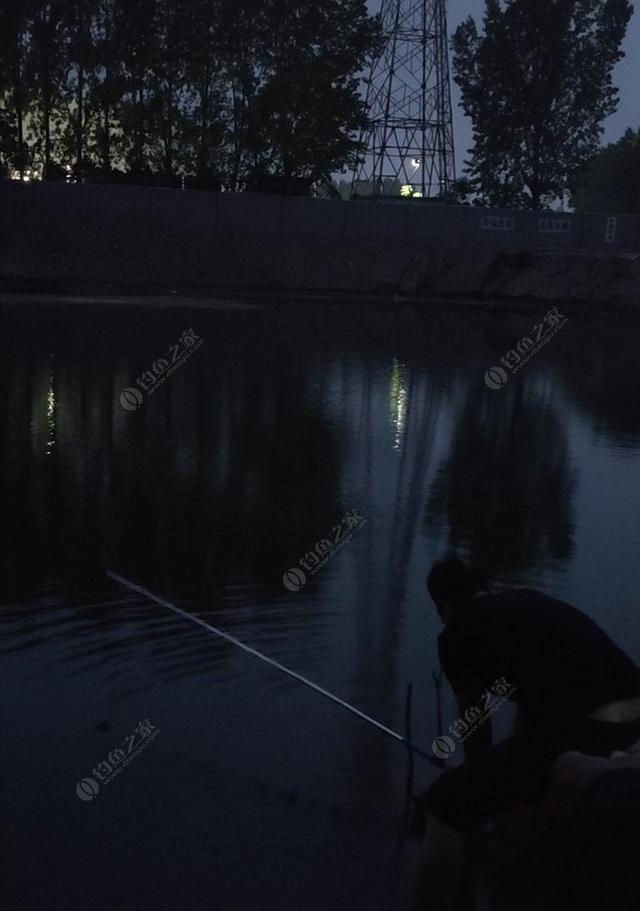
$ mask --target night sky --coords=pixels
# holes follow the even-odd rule
[[[630,127],[637,129],[640,125],[640,15],[636,10],[629,24],[625,41],[623,46],[626,56],[617,66],[614,77],[615,83],[620,90],[618,111],[606,121],[604,142],[616,141]],[[457,174],[461,174],[466,151],[472,145],[470,123],[458,107],[459,95],[455,82],[452,82],[452,96],[454,108],[454,124]],[[484,8],[484,0],[449,0],[448,5],[449,31],[451,35],[462,20],[470,14],[480,23]],[[376,13],[381,7],[381,0],[368,0],[369,10]]]

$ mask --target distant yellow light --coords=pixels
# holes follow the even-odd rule
[[[414,195],[414,190],[411,184],[402,185],[400,191],[400,195],[404,197],[410,197]]]
[[[31,180],[36,181],[41,179],[39,172],[35,169],[30,168],[25,170],[22,178],[19,169],[13,169],[10,173],[10,178],[13,180],[22,180],[26,182]]]

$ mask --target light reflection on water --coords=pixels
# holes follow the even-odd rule
[[[55,395],[53,387],[53,373],[51,376],[51,384],[47,393],[47,424],[48,428],[47,451],[49,455],[55,443]]]
[[[400,449],[406,421],[407,402],[406,371],[404,365],[400,364],[394,359],[391,372],[390,395],[390,401],[392,421],[395,429],[394,444],[394,449]]]

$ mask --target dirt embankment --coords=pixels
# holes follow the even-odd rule
[[[605,255],[586,253],[502,253],[497,255],[447,254],[418,254],[400,277],[399,292],[406,295],[425,297],[436,295],[466,296],[479,299],[560,301],[640,310],[640,254]]]

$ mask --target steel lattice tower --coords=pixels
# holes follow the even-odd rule
[[[441,197],[455,178],[454,146],[449,68],[446,0],[383,0],[381,12],[385,40],[383,50],[373,63],[367,82],[368,128],[360,137],[367,147],[364,160],[353,173],[352,190],[356,195],[382,196],[390,194],[389,184],[395,184],[395,195],[400,191],[398,185],[410,185],[424,197]]]

